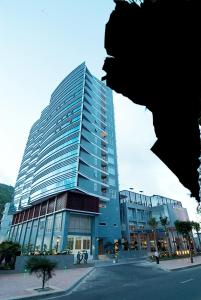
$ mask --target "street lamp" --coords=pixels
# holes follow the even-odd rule
[[[58,249],[60,241],[60,237],[58,236],[56,240],[56,253],[58,253]]]

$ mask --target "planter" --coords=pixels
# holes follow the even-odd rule
[[[74,255],[70,254],[66,255],[52,255],[42,256],[52,261],[57,262],[57,266],[56,269],[65,269],[72,268],[74,264]],[[16,257],[15,270],[11,270],[14,271],[16,273],[22,273],[26,272],[25,268],[26,262],[29,258],[33,257],[37,257],[35,256],[18,256]]]

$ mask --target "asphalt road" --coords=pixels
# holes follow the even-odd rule
[[[87,277],[73,290],[65,296],[52,298],[52,299],[63,300],[132,300],[187,300],[201,300],[201,267],[195,267],[195,268],[171,272],[163,271],[154,265],[150,266],[150,264],[144,261],[139,261],[131,264],[118,265],[118,264],[111,266],[97,268]]]

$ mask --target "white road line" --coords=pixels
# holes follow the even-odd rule
[[[185,283],[188,282],[195,280],[191,278],[191,279],[186,280],[182,282],[179,283],[183,284]]]

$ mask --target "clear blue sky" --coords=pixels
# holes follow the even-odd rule
[[[115,5],[112,0],[35,0],[31,1],[23,0],[2,0],[0,4],[0,58],[1,62],[0,75],[1,86],[0,91],[0,134],[1,144],[0,167],[0,182],[14,185],[31,125],[38,119],[43,108],[48,105],[51,93],[65,76],[84,60],[92,73],[99,78],[103,76],[102,67],[106,54],[104,48],[104,28],[109,16]],[[167,167],[149,150],[155,141],[154,131],[152,125],[152,115],[143,107],[134,104],[120,95],[114,94],[119,170],[120,189],[127,189],[132,186],[135,191],[143,190],[145,194],[158,194],[182,201],[183,205],[188,208],[190,217],[196,219],[195,210],[196,202],[188,196],[189,192],[180,183]]]

